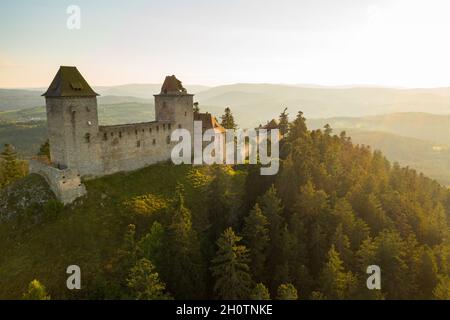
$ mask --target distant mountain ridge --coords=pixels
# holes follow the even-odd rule
[[[330,124],[335,130],[348,129],[355,129],[367,131],[379,131],[396,134],[402,136],[431,141],[438,144],[445,144],[450,146],[450,115],[442,115],[419,112],[408,112],[404,113],[397,113],[374,116],[360,117],[336,117],[316,119],[307,119],[308,126],[315,129],[321,128],[326,124]]]

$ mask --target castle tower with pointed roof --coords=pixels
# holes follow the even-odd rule
[[[94,155],[98,152],[95,145],[87,143],[97,135],[99,128],[97,106],[97,98],[98,94],[94,92],[87,82],[75,67],[61,66],[48,89],[43,95],[46,100],[47,122],[51,156],[52,163],[59,168],[71,168],[76,169],[81,172],[88,172],[93,170],[92,166],[98,162]]]

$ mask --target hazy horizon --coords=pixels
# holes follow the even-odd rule
[[[378,89],[412,90],[443,89],[450,89],[450,84],[445,86],[424,87],[409,86],[394,86],[370,84],[352,84],[328,85],[309,83],[286,83],[264,82],[239,82],[221,83],[213,85],[198,83],[183,83],[184,86],[199,86],[207,88],[212,88],[225,86],[242,85],[266,85],[285,86],[305,88],[344,89],[354,89],[361,88]],[[161,85],[162,85],[163,81],[158,82],[132,82],[113,84],[109,85],[105,84],[101,84],[89,83],[92,87],[101,88],[127,86]],[[0,86],[0,89],[9,90],[46,90],[50,84],[50,81],[47,85],[37,86],[18,86],[16,87]]]

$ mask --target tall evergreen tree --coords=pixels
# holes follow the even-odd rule
[[[135,266],[130,270],[129,276],[127,280],[127,284],[131,291],[132,297],[138,300],[165,300],[171,297],[165,292],[165,284],[160,281],[159,276],[154,267],[152,262],[144,258],[137,262]]]
[[[340,257],[338,252],[335,249],[333,245],[328,253],[328,259],[322,271],[320,279],[321,292],[329,299],[343,299],[350,298],[352,293],[356,288],[356,280],[351,272],[345,272],[343,262]]]
[[[353,261],[353,253],[350,248],[350,242],[348,236],[344,233],[342,224],[339,224],[332,238],[332,243],[342,259],[347,266],[351,266],[350,265]]]
[[[250,269],[248,265],[249,260],[248,255],[248,249],[244,246],[239,244],[241,237],[237,236],[231,228],[227,228],[217,242],[218,250],[215,257],[212,261],[212,265],[211,269],[215,282],[214,290],[218,298],[229,300],[249,299],[251,283]]]
[[[287,108],[285,108],[279,117],[279,126],[280,134],[283,136],[287,136],[287,135],[289,131],[289,115],[287,112]]]
[[[0,187],[4,187],[24,176],[24,171],[20,162],[17,157],[17,154],[14,148],[11,144],[5,144],[3,150],[0,155],[0,168],[2,179]]]
[[[162,268],[162,261],[164,250],[165,245],[164,240],[166,236],[166,232],[163,226],[158,222],[154,222],[148,233],[139,241],[138,246],[142,253],[143,257],[153,262],[157,268]]]
[[[252,273],[256,281],[262,281],[265,269],[265,264],[269,242],[269,236],[268,223],[267,219],[262,212],[258,204],[257,203],[245,220],[245,225],[243,231],[243,236],[244,242],[250,250],[251,266]]]
[[[180,299],[185,299],[193,297],[198,298],[204,297],[205,293],[205,266],[201,253],[200,246],[197,234],[192,228],[191,211],[185,206],[184,199],[184,187],[178,184],[174,201],[170,213],[172,220],[167,233],[167,244],[168,248],[165,259],[167,268],[167,279],[171,279],[169,290]]]
[[[285,240],[285,224],[283,214],[283,208],[281,199],[277,195],[277,189],[272,185],[270,189],[262,196],[258,198],[257,203],[263,215],[267,218],[268,224],[270,242],[267,251],[267,256],[271,258],[267,262],[266,273],[272,276],[278,273],[276,269],[280,270],[281,266],[286,266],[287,261],[284,254],[286,245]],[[267,278],[266,281],[271,286],[270,290],[276,290],[273,286],[274,282]]]
[[[236,124],[230,108],[228,106],[226,109],[225,107],[225,111],[224,115],[221,116],[221,125],[226,129],[233,129],[233,130],[237,128],[237,124]]]
[[[433,291],[439,282],[438,276],[437,272],[438,270],[435,258],[432,251],[428,246],[424,246],[421,251],[419,258],[419,264],[417,272],[417,283],[420,290],[419,294],[421,298],[426,299],[433,297]]]

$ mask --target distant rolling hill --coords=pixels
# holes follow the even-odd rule
[[[437,143],[450,145],[450,115],[441,115],[425,113],[417,113],[410,112],[406,113],[398,113],[375,116],[361,117],[339,117],[316,119],[307,119],[309,128],[321,128],[327,123],[336,129],[340,129],[344,128],[351,129],[356,129],[368,131],[379,131],[392,133],[402,136],[411,137],[419,139],[431,141]]]
[[[96,92],[102,95],[117,96],[129,96],[141,98],[146,99],[153,99],[153,95],[160,93],[161,87],[162,84],[125,84],[125,85],[102,87],[98,86],[93,88]],[[198,85],[185,85],[188,92],[195,94],[202,91],[208,90],[210,87]]]
[[[299,110],[303,111],[307,118],[347,116],[362,116],[403,112],[425,112],[441,114],[450,114],[450,88],[424,89],[360,88],[348,88],[306,87],[266,84],[235,84],[224,86],[215,87],[197,94],[195,99],[203,106],[215,113],[222,112],[224,107],[229,106],[236,115],[241,126],[253,126],[270,118],[276,117],[284,107],[288,107],[290,113],[293,117]]]
[[[397,162],[403,166],[408,166],[415,169],[436,180],[444,185],[450,186],[450,150],[449,146],[409,137],[400,136],[395,134],[383,132],[348,129],[346,131],[354,143],[368,145],[375,150],[381,150],[390,161]]]

